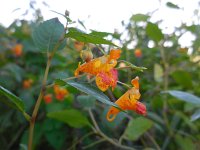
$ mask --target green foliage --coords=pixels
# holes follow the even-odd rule
[[[163,82],[163,70],[162,66],[156,63],[154,65],[154,80],[157,82]]]
[[[69,30],[67,34],[66,33],[66,37],[69,37],[77,40],[78,41],[84,42],[87,43],[100,44],[104,44],[116,46],[116,45],[111,42],[107,40],[102,37],[102,33],[98,32],[93,32],[89,34],[87,34],[82,31],[75,28],[71,28],[67,29]],[[105,31],[103,34],[105,35]]]
[[[63,49],[66,44],[66,41],[63,41],[59,46],[58,44],[61,39],[64,38],[65,31],[64,27],[57,18],[53,18],[53,19],[48,20],[38,25],[34,30],[32,34],[33,39],[37,47],[42,51],[47,52],[45,51],[50,51],[54,50],[57,45],[58,47],[58,49]]]
[[[167,2],[166,5],[171,8],[175,9],[179,9],[181,8],[176,5],[170,2]]]
[[[9,100],[8,101],[4,101],[5,103],[12,106],[18,110],[22,112],[24,112],[24,110],[25,110],[23,101],[18,97],[6,89],[4,87],[0,86],[0,91],[1,95],[2,95],[6,96]]]
[[[183,23],[175,28],[173,32],[169,34],[162,27],[162,20],[155,22],[151,22],[156,13],[140,14],[133,14],[128,23],[123,22],[124,32],[118,32],[112,33],[87,29],[83,21],[74,22],[68,16],[55,12],[65,18],[68,26],[64,27],[62,23],[56,18],[45,21],[41,21],[42,15],[37,11],[36,20],[29,21],[21,20],[16,20],[7,28],[0,25],[0,101],[5,104],[0,103],[0,149],[27,149],[29,129],[28,124],[21,114],[29,121],[30,117],[27,113],[31,114],[33,110],[40,91],[45,70],[47,53],[57,48],[61,51],[56,51],[52,59],[47,81],[47,85],[44,89],[44,95],[50,95],[49,101],[45,101],[43,96],[41,103],[36,119],[33,142],[33,149],[57,149],[61,150],[66,149],[85,149],[92,145],[91,149],[120,149],[119,144],[137,149],[200,149],[199,137],[200,100],[199,95],[200,91],[199,78],[200,80],[199,50],[200,46],[199,41],[200,37],[199,30],[199,25]],[[147,117],[140,117],[129,109],[126,113],[120,112],[112,123],[106,120],[106,116],[109,108],[113,106],[118,107],[114,102],[118,99],[128,90],[128,86],[118,84],[113,91],[110,89],[103,93],[94,85],[95,77],[81,75],[74,78],[74,72],[80,59],[80,52],[75,46],[76,40],[81,41],[85,43],[83,50],[90,48],[95,58],[102,56],[101,50],[107,52],[112,48],[116,48],[114,42],[122,44],[122,52],[117,65],[119,81],[131,86],[131,81],[135,76],[139,76],[141,98],[141,102],[146,104],[147,110]],[[190,33],[194,35],[195,39],[191,41],[192,45],[188,47],[181,46],[180,39],[186,33]],[[54,84],[66,90],[67,94],[62,98],[55,92]],[[23,47],[21,55],[16,56],[13,50],[16,44],[21,44]],[[180,7],[170,2],[163,2],[169,7],[181,11]],[[134,53],[136,49],[140,49],[142,54],[141,57],[137,57]],[[24,81],[31,79],[33,82],[28,86],[24,86]],[[82,31],[77,28],[80,24],[88,33]],[[199,14],[196,10],[193,18],[199,19]],[[192,54],[188,54],[188,49],[191,50]],[[104,144],[98,143],[105,139]],[[107,40],[108,37],[113,40]]]
[[[93,96],[89,95],[79,95],[77,98],[78,103],[83,107],[87,108],[91,108],[95,107],[95,102],[96,100]]]
[[[146,32],[150,39],[155,40],[153,41],[158,42],[164,38],[164,36],[162,32],[159,28],[158,25],[150,22],[149,21],[146,27]]]
[[[144,22],[148,20],[149,16],[148,15],[140,14],[136,14],[132,16],[131,19],[132,20],[136,22],[144,21],[142,22]]]
[[[67,81],[69,82],[65,82],[68,84],[87,94],[90,95],[95,98],[101,102],[111,106],[113,106],[120,109],[116,104],[111,102],[107,96],[96,87],[88,83],[84,83],[71,81]]]
[[[196,110],[194,114],[191,116],[191,120],[194,121],[200,118],[200,109]]]
[[[72,127],[79,128],[81,127],[90,125],[90,124],[87,119],[80,111],[73,109],[66,109],[68,110],[57,111],[48,113],[47,116],[50,118],[55,119],[57,120],[65,123]]]
[[[182,136],[178,135],[176,135],[175,140],[177,144],[182,148],[180,149],[186,150],[190,149],[191,150],[195,150],[195,147],[191,139],[189,138],[183,138]]]
[[[194,95],[187,92],[179,91],[175,90],[171,90],[169,91],[165,91],[162,93],[167,93],[179,99],[180,100],[191,103],[198,105],[200,105],[200,98]]]
[[[191,75],[187,72],[179,70],[177,71],[175,71],[172,75],[172,76],[176,82],[184,87],[189,88],[193,87],[192,86],[192,79]]]
[[[132,141],[136,140],[148,130],[153,126],[153,122],[151,120],[144,118],[139,117],[139,118],[134,119],[129,122],[128,126],[125,131],[124,136],[126,138],[130,140],[134,140]]]

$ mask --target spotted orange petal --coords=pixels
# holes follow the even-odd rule
[[[99,72],[101,73],[97,74],[96,79],[96,84],[100,90],[105,91],[111,86],[113,89],[116,87],[117,82],[118,78],[118,74],[116,69],[112,69],[108,72]]]
[[[132,110],[139,114],[146,115],[146,106],[140,102],[137,101],[139,100],[141,95],[140,96],[139,87],[139,81],[138,83],[139,77],[137,77],[131,81],[134,87],[130,89],[115,102],[122,110]],[[108,112],[107,115],[107,120],[109,121],[113,121],[117,115],[120,111],[120,110],[114,107],[111,107]]]
[[[133,78],[131,82],[133,86],[137,89],[139,89],[139,77],[138,76],[134,78],[134,80]]]
[[[96,79],[96,84],[98,88],[102,91],[106,91],[109,87],[110,83],[111,82],[109,76],[104,72],[100,72],[102,73],[97,74]]]
[[[111,50],[109,55],[110,55],[109,59],[115,59],[115,60],[120,58],[121,50],[119,49],[115,49],[117,50],[113,49]]]

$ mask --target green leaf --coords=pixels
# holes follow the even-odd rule
[[[65,30],[63,25],[62,25],[58,19],[59,18],[54,18],[49,20],[48,20],[40,24],[33,30],[32,37],[34,41],[34,42],[38,48],[42,51],[46,52],[47,51],[52,51],[57,45],[59,41],[63,38],[65,34]],[[60,45],[58,48],[59,49],[63,49],[66,44],[66,40],[64,40]]]
[[[172,74],[173,79],[179,84],[183,86],[183,87],[190,88],[192,87],[192,79],[191,75],[187,72],[180,70],[176,71]]]
[[[149,21],[146,27],[146,32],[150,39],[155,40],[153,41],[158,42],[164,38],[164,36],[162,32],[159,28],[158,25],[150,22]]]
[[[78,19],[78,23],[86,30],[86,28],[83,22],[84,21],[82,21]]]
[[[200,118],[200,109],[196,110],[195,112],[191,117],[191,121],[194,121]]]
[[[34,150],[35,148],[35,147],[39,145],[40,142],[43,135],[43,131],[41,131],[42,129],[42,127],[40,123],[36,123],[34,129],[34,130],[33,145],[32,143],[33,147]],[[28,141],[29,131],[27,130],[26,129],[23,133],[23,135],[21,137],[20,143],[25,146],[27,145]],[[19,150],[24,150],[23,147]]]
[[[62,86],[66,85],[66,82],[61,79],[55,79],[54,83],[58,85]]]
[[[140,14],[136,14],[132,16],[131,19],[132,20],[136,22],[138,22],[145,21],[143,22],[148,21],[146,20],[150,17],[148,15]]]
[[[130,140],[134,140],[132,141],[136,140],[142,135],[149,129],[153,126],[153,122],[150,120],[143,117],[138,117],[140,118],[137,118],[133,120],[130,121],[125,131],[124,136],[126,138]]]
[[[175,141],[179,147],[177,147],[177,149],[186,150],[195,150],[195,148],[196,150],[195,145],[189,137],[185,137],[185,138],[177,134],[175,137]]]
[[[77,40],[78,41],[84,42],[86,43],[101,44],[105,44],[115,46],[119,47],[118,46],[114,44],[110,41],[105,39],[100,36],[94,35],[93,33],[87,34],[78,29],[74,28],[69,28],[69,30],[67,34],[66,33],[66,37],[69,37]]]
[[[57,120],[65,123],[72,127],[79,128],[85,126],[90,125],[90,124],[88,120],[83,114],[83,113],[77,110],[73,109],[68,109],[66,110],[65,110],[53,112],[48,113],[47,116],[50,118],[55,119]]]
[[[90,31],[93,31],[89,34],[91,35],[98,36],[99,37],[103,37],[101,38],[108,36],[108,35],[112,35],[112,33],[105,32],[101,32],[93,30]]]
[[[86,108],[91,108],[95,106],[96,99],[92,96],[90,95],[79,95],[77,98],[77,100],[81,106],[85,107]]]
[[[40,132],[42,131],[43,134],[46,139],[51,146],[54,147],[55,150],[59,150],[63,148],[62,147],[65,141],[67,136],[66,135],[67,130],[64,127],[63,123],[56,121],[53,119],[48,119],[48,118],[43,121],[42,128],[41,127]]]
[[[84,83],[71,81],[67,81],[66,83],[72,86],[85,93],[89,95],[90,95],[95,98],[101,102],[111,106],[113,106],[120,109],[115,103],[111,102],[109,98],[102,92],[96,87],[88,83]]]
[[[50,131],[44,133],[45,137],[49,143],[51,145],[52,145],[55,150],[59,150],[62,149],[63,144],[65,143],[66,137],[66,133],[61,130],[54,130]]]
[[[11,101],[6,101],[9,105],[9,102],[11,106],[13,106],[18,110],[22,112],[24,112],[25,109],[23,101],[18,97],[6,89],[4,87],[0,86],[0,94],[5,96]]]
[[[17,80],[15,81],[21,82],[22,81],[22,77],[23,77],[25,73],[23,69],[17,65],[13,63],[10,63],[6,65],[2,68],[5,70],[6,70],[11,73],[11,75]]]
[[[171,8],[178,9],[179,9],[181,8],[176,5],[170,2],[167,2],[166,5]]]
[[[158,64],[154,64],[154,80],[157,82],[162,82],[163,80],[163,70],[162,66]]]
[[[170,91],[165,91],[161,93],[167,93],[175,97],[180,100],[191,103],[195,104],[199,104],[200,106],[200,98],[192,94],[186,92],[174,90],[168,90]]]

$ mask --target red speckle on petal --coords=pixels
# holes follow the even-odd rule
[[[137,101],[136,106],[136,111],[135,109],[136,113],[146,116],[146,106],[142,103]]]

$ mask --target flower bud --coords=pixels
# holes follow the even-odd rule
[[[77,51],[81,51],[82,50],[84,46],[84,42],[75,41],[74,44],[74,46]]]
[[[91,51],[92,50],[82,50],[80,54],[81,57],[83,61],[88,62],[93,59],[93,55]]]
[[[136,49],[134,52],[135,57],[140,58],[142,57],[142,53],[141,49]]]
[[[44,95],[43,100],[44,98],[45,103],[48,104],[52,102],[52,94],[48,94]]]
[[[32,86],[33,80],[31,79],[26,79],[28,80],[24,80],[23,83],[23,87],[24,89],[28,89]]]
[[[67,9],[65,12],[65,16],[69,16],[70,13]]]
[[[23,50],[21,49],[23,49],[23,45],[21,44],[17,44],[13,47],[12,51],[13,53],[16,57],[20,57],[22,54]]]

